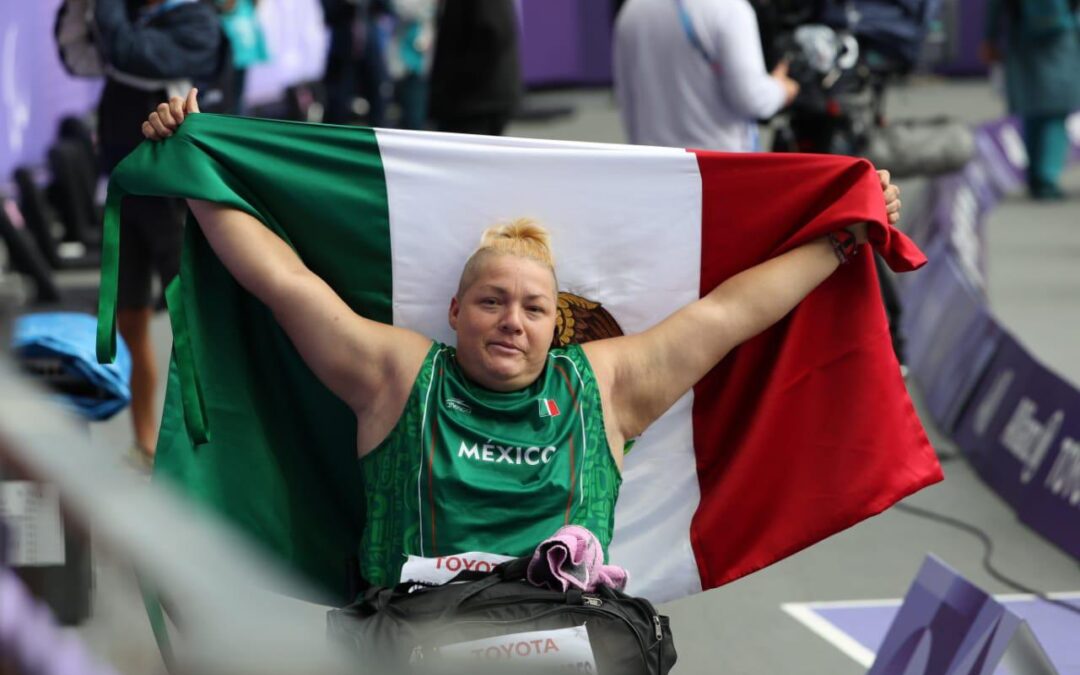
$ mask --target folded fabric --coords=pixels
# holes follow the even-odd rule
[[[589,529],[576,525],[569,525],[561,528],[552,536],[538,546],[527,568],[527,580],[535,586],[564,591],[574,588],[587,592],[595,592],[600,585],[622,591],[630,579],[628,572],[621,567],[604,564],[602,547],[596,536]]]
[[[14,324],[11,349],[26,371],[54,390],[57,402],[89,419],[98,421],[108,419],[125,408],[130,402],[131,357],[122,339],[118,341],[117,359],[112,364],[100,364],[95,355],[96,317],[88,314],[69,312],[52,312],[23,315]]]

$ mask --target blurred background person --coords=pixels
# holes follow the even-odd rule
[[[379,26],[379,16],[392,13],[391,3],[377,0],[321,0],[325,22],[329,29],[329,45],[323,82],[326,96],[325,114],[322,121],[335,124],[348,124],[360,119],[371,127],[386,127],[386,112],[392,88],[385,58],[385,37]]]
[[[394,81],[395,98],[401,109],[399,124],[402,128],[419,130],[426,128],[428,99],[428,84],[434,41],[434,21],[438,0],[395,0],[394,5],[396,21],[387,56],[388,69]]]
[[[766,70],[755,11],[747,0],[626,0],[616,20],[614,36],[614,84],[624,126],[630,142],[637,144],[704,148],[726,151],[759,151],[757,120],[770,117],[794,100],[800,86],[788,76],[787,62],[781,62],[771,73]]]
[[[1064,195],[1059,183],[1069,153],[1069,140],[1066,127],[1066,116],[1080,108],[1080,0],[989,0],[982,56],[987,63],[1003,62],[1006,98],[1009,112],[1020,117],[1028,158],[1028,186],[1031,197],[1040,200],[1062,199]]]
[[[442,0],[438,17],[435,50],[430,81],[430,115],[438,130],[451,132],[501,135],[520,101],[522,90],[522,81],[519,51],[518,20],[514,0]]]
[[[232,101],[229,112],[233,114],[243,114],[245,110],[243,100],[247,70],[250,66],[267,61],[269,57],[264,34],[256,12],[257,0],[216,0],[221,16],[222,25],[230,46],[233,70],[229,87]]]
[[[108,173],[143,140],[139,127],[143,120],[165,97],[187,91],[198,79],[212,80],[224,67],[229,54],[214,4],[197,0],[96,0],[95,15],[101,53],[107,65],[108,76],[98,105],[98,134],[103,171]],[[184,204],[178,200],[128,196],[122,212],[117,321],[117,328],[128,346],[132,357],[131,410],[136,444],[130,456],[142,464],[151,465],[157,436],[157,405],[158,375],[150,331],[151,316],[158,303],[152,292],[152,277],[156,275],[163,290],[179,270]]]

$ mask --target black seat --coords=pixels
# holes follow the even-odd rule
[[[64,227],[52,206],[48,202],[31,169],[20,166],[13,175],[18,193],[18,201],[27,229],[33,237],[40,251],[53,269],[60,270],[97,268],[100,264],[100,256],[98,252],[82,246],[82,251],[69,255],[61,245],[64,234]]]
[[[80,242],[89,248],[99,248],[101,241],[101,212],[95,200],[98,173],[96,168],[87,157],[80,141],[71,139],[58,139],[49,150],[48,159],[52,180],[47,191],[48,198],[56,209],[65,230],[65,240]]]
[[[92,167],[95,175],[98,171],[99,163],[93,139],[93,133],[89,125],[80,118],[72,116],[67,116],[60,121],[58,132],[58,138],[75,141],[78,145],[88,165]]]
[[[53,278],[53,274],[33,237],[22,222],[21,215],[14,201],[4,196],[0,196],[4,207],[0,211],[0,237],[8,251],[10,265],[12,270],[30,278],[34,283],[34,302],[39,303],[60,302],[61,293]]]

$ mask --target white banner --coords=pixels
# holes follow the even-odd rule
[[[586,673],[596,673],[596,665],[586,627],[582,625],[563,629],[518,633],[443,646],[439,650],[439,656],[481,661],[489,663],[500,662],[517,666],[541,666],[547,669],[557,669],[561,672]]]
[[[469,552],[455,555],[431,558],[409,555],[402,569],[400,581],[436,585],[446,583],[463,571],[491,572],[499,563],[514,559],[510,556],[481,552]]]

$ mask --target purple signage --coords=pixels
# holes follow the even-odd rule
[[[1080,392],[1054,374],[1039,368],[1028,381],[1030,399],[1036,407],[1048,415],[1040,440],[1049,444],[1037,471],[1028,485],[1019,513],[1021,520],[1073,556],[1080,559]],[[1056,435],[1052,435],[1053,425],[1057,426]]]
[[[1076,557],[1080,557],[1080,401],[1080,392],[1033,359],[1013,337],[1003,334],[997,351],[957,426],[954,440],[968,453],[977,469],[987,482],[1018,511],[1021,520]]]
[[[53,22],[61,0],[0,2],[0,186],[7,183],[14,168],[23,164],[39,165],[43,163],[49,145],[55,137],[59,120],[65,115],[85,113],[95,105],[100,91],[100,81],[69,77],[61,66],[53,38]]]
[[[1062,675],[1080,674],[1080,657],[1075,645],[1075,636],[1080,634],[1080,614],[1030,595],[1011,596],[996,596],[992,598],[1025,622],[1014,637],[1014,647],[1007,651],[994,675],[1015,675],[1032,672],[1030,660],[1022,665],[1019,657],[1030,656],[1032,642],[1045,652],[1048,662],[1042,663],[1042,672],[1053,672],[1048,669],[1053,667]],[[783,606],[785,611],[865,667],[871,666],[900,610],[900,603],[892,600],[868,601],[855,600],[812,603],[789,603]],[[1080,593],[1053,593],[1052,597],[1058,602],[1080,610]],[[1025,640],[1027,650],[1017,649],[1019,640]],[[1031,635],[1025,635],[1029,626]]]
[[[1005,156],[994,136],[1000,124],[983,126],[975,131],[976,155],[961,171],[938,178],[931,183],[928,189],[929,207],[919,220],[909,228],[908,233],[924,251],[933,248],[940,237],[947,240],[950,251],[969,282],[981,295],[985,295],[988,256],[985,244],[985,225],[988,214],[997,205],[1006,188],[1013,189],[1022,178]]]
[[[954,258],[967,282],[981,296],[985,296],[986,282],[985,222],[987,213],[996,200],[979,190],[965,171],[940,179],[936,188],[938,198],[936,207],[932,212],[933,220],[942,224],[939,228],[940,234],[946,235]]]
[[[903,603],[887,633],[868,675],[991,675],[1000,661],[1022,620],[932,555],[928,556],[908,591]]]
[[[1028,163],[1028,157],[1021,133],[1014,118],[1005,118],[980,126],[976,134],[977,160],[984,165],[1000,193],[1005,194],[1013,192],[1026,185],[1026,170]]]
[[[940,242],[928,252],[929,264],[905,290],[904,332],[908,340],[909,368],[920,385],[929,412],[943,430],[951,430],[983,371],[994,353],[1000,330],[991,316],[980,293],[972,287],[952,255],[945,252],[945,242]]]
[[[996,352],[956,427],[953,438],[964,451],[985,480],[1017,510],[1021,507],[1028,486],[1038,473],[1060,427],[1062,415],[1048,410],[1031,397],[1042,369],[1010,334],[1002,333]]]
[[[976,132],[977,156],[963,171],[937,179],[931,187],[929,216],[916,233],[930,260],[925,270],[900,284],[905,307],[903,327],[908,340],[909,365],[924,394],[929,412],[963,450],[986,481],[1017,510],[1020,519],[1074,556],[1080,555],[1080,392],[1038,362],[990,316],[985,297],[986,269],[985,217],[1003,195],[1023,187],[1028,158],[1016,121],[1009,118],[983,125]],[[1080,158],[1080,112],[1069,117],[1067,125],[1075,157]]]

